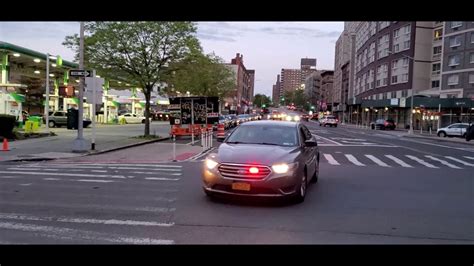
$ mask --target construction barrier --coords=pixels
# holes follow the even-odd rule
[[[6,137],[4,137],[3,140],[3,144],[2,151],[9,151],[9,146],[8,141]]]
[[[217,131],[217,138],[225,138],[225,132],[224,125],[222,124],[218,124]]]
[[[26,121],[25,124],[24,129],[25,133],[38,133],[39,131],[39,123],[35,121]]]

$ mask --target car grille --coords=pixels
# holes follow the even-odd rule
[[[233,164],[223,163],[217,168],[222,176],[227,178],[242,179],[262,179],[268,176],[272,172],[268,166],[257,165],[243,164]],[[250,167],[256,167],[259,171],[255,174],[249,172]]]

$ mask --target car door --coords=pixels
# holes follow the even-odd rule
[[[459,124],[455,124],[448,126],[447,131],[447,135],[454,136],[460,136],[460,131]]]
[[[469,126],[468,124],[460,124],[459,127],[460,132],[460,136],[462,136],[466,133],[467,129]]]
[[[313,175],[315,170],[315,166],[314,159],[315,159],[314,154],[314,148],[316,147],[309,147],[305,145],[305,141],[311,139],[312,137],[310,133],[309,136],[308,136],[303,127],[303,125],[301,125],[298,130],[299,132],[300,138],[300,142],[302,153],[302,160],[303,160],[305,165],[306,165],[308,177],[307,175],[308,180]]]

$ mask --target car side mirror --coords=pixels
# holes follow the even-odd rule
[[[313,147],[317,146],[317,142],[314,140],[306,140],[305,143],[306,146],[309,147]]]

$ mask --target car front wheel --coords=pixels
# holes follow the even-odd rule
[[[313,176],[311,180],[311,183],[316,183],[318,182],[319,174],[319,156],[318,156],[315,168],[315,171]]]
[[[50,128],[52,128],[56,126],[56,123],[53,121],[49,121],[48,125],[49,125]]]
[[[302,203],[304,200],[306,195],[307,189],[307,176],[306,169],[303,174],[299,185],[298,188],[295,193],[294,199],[295,203]]]
[[[443,131],[442,131],[438,133],[438,136],[441,137],[446,137],[446,133]]]

